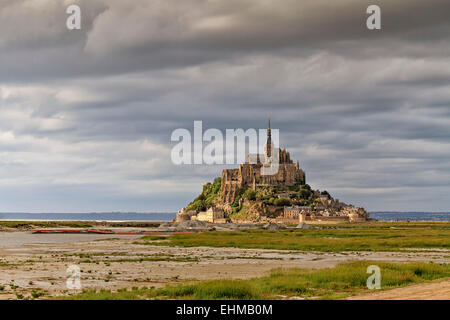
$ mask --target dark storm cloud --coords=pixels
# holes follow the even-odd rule
[[[47,78],[76,77],[87,75],[118,74],[134,71],[152,70],[164,68],[178,68],[227,59],[241,59],[243,55],[267,53],[280,55],[307,56],[320,49],[344,55],[365,58],[397,55],[415,56],[446,55],[449,48],[448,44],[450,25],[447,14],[450,10],[449,1],[376,1],[382,8],[383,32],[370,32],[365,26],[367,2],[354,0],[334,2],[285,0],[278,4],[272,1],[262,3],[258,1],[217,1],[185,0],[176,2],[142,0],[126,3],[119,1],[78,1],[82,8],[83,18],[83,27],[81,31],[69,32],[65,27],[65,6],[61,1],[41,0],[41,6],[30,6],[26,0],[5,3],[0,8],[3,13],[0,70],[0,77],[7,81],[19,81],[23,77],[40,81]],[[423,46],[431,41],[433,46]]]
[[[133,210],[174,210],[200,190],[202,183],[220,174],[220,166],[175,167],[170,161],[170,133],[178,127],[192,129],[194,120],[203,120],[204,128],[263,128],[270,115],[273,126],[281,130],[281,142],[306,169],[309,182],[315,187],[325,188],[343,200],[366,206],[370,209],[443,210],[450,206],[446,193],[450,192],[450,168],[447,160],[450,155],[450,3],[446,1],[362,1],[234,0],[222,1],[188,0],[178,1],[148,0],[122,1],[118,0],[72,1],[82,7],[82,31],[68,31],[65,27],[67,2],[52,0],[2,1],[0,8],[0,152],[2,162],[0,184],[7,194],[21,188],[45,211],[45,202],[36,199],[53,199],[47,209],[55,212],[68,194],[53,191],[66,185],[76,199],[85,199],[96,210],[125,210],[126,204]],[[378,4],[382,11],[382,31],[370,31],[365,27],[366,9],[369,4]],[[20,201],[9,200],[8,211],[21,210]],[[179,202],[171,202],[164,194],[176,194]],[[110,194],[116,195],[121,201],[111,201]],[[78,210],[88,210],[86,204]]]

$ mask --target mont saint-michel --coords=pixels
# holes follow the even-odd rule
[[[266,142],[264,146],[264,154],[249,154],[245,163],[240,164],[238,168],[232,169],[224,169],[221,176],[204,185],[201,194],[185,207],[178,212],[175,220],[179,222],[188,221],[205,221],[213,223],[241,222],[252,223],[267,222],[286,223],[296,223],[309,221],[363,222],[369,220],[369,213],[362,208],[346,204],[332,197],[327,191],[314,190],[307,184],[305,171],[300,167],[299,162],[292,159],[290,153],[285,149],[276,148],[273,142],[269,120]]]
[[[0,0],[0,300],[145,300],[142,314],[115,301],[95,310],[102,319],[126,310],[126,316],[160,314],[167,318],[215,319],[224,316],[235,319],[300,318],[308,312],[328,318],[365,316],[348,303],[307,303],[308,299],[450,299],[450,113],[450,0],[343,1],[309,0],[69,0]],[[42,310],[10,303],[12,314],[48,315],[53,309]],[[406,320],[420,303],[394,309]],[[387,308],[368,307],[365,311],[389,315]],[[434,303],[427,311],[439,314]],[[294,300],[274,303],[269,300]]]

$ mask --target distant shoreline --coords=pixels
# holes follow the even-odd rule
[[[100,222],[104,221],[121,223],[130,222],[168,222],[175,218],[176,213],[139,213],[131,212],[87,213],[6,213],[0,212],[0,221],[68,221],[91,222]],[[422,221],[426,222],[435,221],[439,221],[450,222],[450,212],[406,212],[384,211],[377,211],[375,212],[370,212],[370,217],[380,221]]]
[[[84,221],[88,222],[97,221],[124,222],[149,222],[162,221],[167,222],[172,220],[176,216],[176,212],[170,213],[147,213],[125,212],[79,213],[32,213],[10,212],[12,213],[4,212],[0,212],[0,220],[5,221],[80,221]]]
[[[0,221],[13,221],[18,222],[16,221],[37,222],[95,222],[99,223],[103,222],[120,223],[145,223],[150,222],[159,223],[168,222],[168,220],[106,220],[102,219],[98,220],[80,219],[75,219],[77,220],[71,219],[1,219],[0,217]]]

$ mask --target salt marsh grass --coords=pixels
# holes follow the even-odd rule
[[[162,288],[134,288],[130,290],[121,290],[114,292],[108,290],[96,291],[85,291],[80,294],[61,298],[65,299],[88,300],[97,299],[101,300],[170,299],[278,299],[287,299],[291,297],[331,299],[343,298],[355,294],[369,291],[366,286],[368,274],[366,272],[368,265],[375,264],[380,267],[382,276],[381,287],[384,290],[450,277],[450,264],[422,263],[388,263],[376,261],[358,261],[338,264],[336,267],[316,270],[292,269],[276,269],[266,276],[245,280],[218,280],[193,282],[175,285],[168,285]]]
[[[386,223],[380,222],[368,224],[344,224],[336,226],[325,226],[321,229],[292,229],[275,231],[256,229],[224,232],[220,231],[191,234],[175,235],[165,238],[169,241],[147,241],[154,239],[145,237],[140,243],[145,244],[194,247],[199,246],[248,248],[269,249],[314,251],[331,252],[358,251],[398,251],[422,248],[428,249],[433,248],[450,248],[450,223],[446,222],[427,223],[423,222],[407,223]]]

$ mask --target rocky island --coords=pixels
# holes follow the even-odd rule
[[[369,220],[369,213],[362,208],[346,204],[334,198],[326,191],[314,190],[306,182],[305,172],[301,169],[298,161],[294,162],[286,149],[277,149],[272,142],[270,124],[270,120],[267,132],[267,139],[264,149],[264,154],[248,155],[246,162],[241,164],[235,169],[223,169],[221,177],[216,178],[212,183],[205,184],[199,196],[177,213],[175,221],[180,222],[193,220],[220,223],[232,222],[241,223],[260,223],[266,221],[281,223],[296,223],[310,221],[363,222]]]

